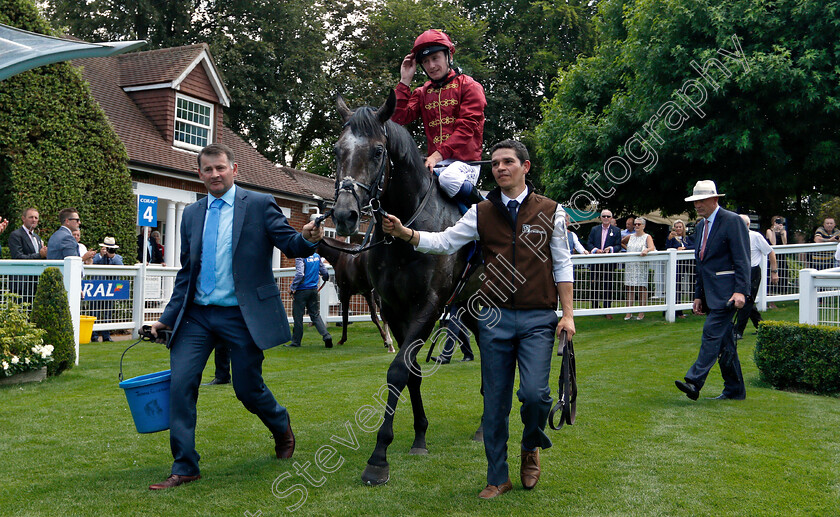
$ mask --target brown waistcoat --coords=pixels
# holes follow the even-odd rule
[[[554,228],[554,217],[558,203],[538,194],[530,193],[519,208],[516,223],[515,240],[512,220],[497,188],[486,199],[477,205],[477,225],[485,263],[485,271],[481,288],[485,300],[497,307],[511,309],[545,309],[558,310],[558,296],[552,272],[553,267],[550,243]]]

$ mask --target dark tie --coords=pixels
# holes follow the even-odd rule
[[[215,268],[217,240],[220,214],[220,209],[223,202],[221,199],[215,199],[210,206],[204,230],[203,240],[200,278],[203,294],[209,294],[215,289]]]
[[[515,226],[517,215],[517,210],[519,205],[519,201],[515,200],[511,200],[507,203],[507,207],[509,211],[511,218]]]

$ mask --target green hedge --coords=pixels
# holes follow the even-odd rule
[[[30,319],[33,324],[45,331],[43,338],[45,344],[54,345],[53,360],[48,366],[48,375],[58,375],[64,370],[72,368],[75,363],[75,340],[69,307],[67,293],[64,287],[61,271],[53,266],[44,270],[40,277]]]
[[[771,321],[765,321],[760,324],[754,354],[756,364],[760,371],[761,379],[780,389],[790,388],[811,390],[820,393],[833,393],[840,392],[840,328]]]
[[[39,67],[16,75],[0,82],[0,215],[10,219],[14,227],[20,226],[20,212],[31,205],[39,209],[41,234],[45,242],[59,226],[58,211],[70,206],[78,209],[83,225],[82,243],[98,243],[106,235],[114,236],[122,247],[132,250],[135,239],[136,203],[132,190],[125,149],[96,101],[78,69],[66,62]],[[1,0],[0,5],[0,23],[42,34],[52,34],[47,21],[40,16],[32,0]],[[6,231],[0,237],[4,249],[10,231]],[[134,253],[127,253],[125,258],[130,263]]]

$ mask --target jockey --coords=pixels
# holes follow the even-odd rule
[[[452,58],[455,48],[449,37],[440,30],[427,30],[416,39],[412,52],[402,60],[400,72],[401,78],[395,90],[397,102],[392,120],[403,126],[421,117],[427,140],[428,155],[424,165],[432,172],[439,172],[439,181],[442,188],[449,197],[455,197],[467,206],[483,199],[475,186],[479,176],[480,166],[463,162],[481,160],[486,101],[482,85],[469,76],[463,74],[454,65]],[[410,86],[418,63],[430,79],[421,87],[411,91]]]

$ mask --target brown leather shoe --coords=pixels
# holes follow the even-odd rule
[[[292,457],[295,447],[295,438],[291,427],[290,420],[287,426],[287,431],[281,435],[274,435],[275,443],[275,450],[277,458],[282,459],[289,459]]]
[[[520,477],[523,487],[529,490],[535,487],[539,479],[541,472],[540,467],[539,448],[533,451],[521,450],[521,460]]]
[[[162,490],[179,486],[183,484],[191,482],[199,479],[202,477],[200,475],[192,476],[187,476],[171,474],[164,482],[150,485],[149,488],[151,490]]]
[[[500,485],[488,485],[480,492],[478,496],[483,499],[491,499],[510,491],[513,487],[511,482],[509,478],[507,481]]]

